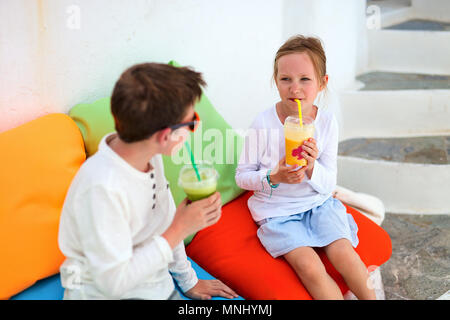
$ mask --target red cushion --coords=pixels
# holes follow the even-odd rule
[[[258,227],[252,219],[247,204],[247,200],[253,193],[247,192],[226,205],[222,209],[222,217],[218,223],[199,232],[186,249],[188,255],[208,272],[228,285],[244,298],[252,300],[281,299],[312,299],[289,264],[281,257],[275,259],[270,256],[260,242],[256,234]],[[383,229],[353,208],[347,206],[347,210],[353,217],[358,226],[359,243],[356,250],[366,266],[379,266],[388,260],[392,250],[390,238]],[[335,280],[343,293],[347,292],[348,288],[340,275],[331,264],[322,249],[317,250],[328,272]]]

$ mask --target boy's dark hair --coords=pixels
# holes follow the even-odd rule
[[[187,67],[181,68],[159,63],[143,63],[131,67],[124,72],[116,83],[111,97],[111,109],[115,122],[115,128],[121,140],[129,143],[138,141],[148,138],[156,132],[169,126],[177,124],[185,117],[188,107],[193,105],[202,95],[202,87],[207,86],[201,74]]]

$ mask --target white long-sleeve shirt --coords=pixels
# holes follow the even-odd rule
[[[330,111],[319,108],[314,122],[315,126],[314,137],[317,143],[319,154],[315,162],[313,173],[310,180],[306,174],[303,181],[299,184],[290,184],[280,183],[277,188],[271,189],[266,178],[267,173],[269,169],[273,170],[285,155],[285,144],[283,126],[277,114],[275,105],[257,115],[246,135],[244,146],[236,172],[235,179],[238,186],[243,189],[255,191],[248,201],[248,206],[254,220],[259,221],[266,218],[290,215],[304,212],[320,205],[330,197],[336,186],[337,172],[338,124],[334,116]]]
[[[65,289],[64,299],[127,299],[131,298],[150,299],[167,299],[174,288],[172,275],[183,291],[187,291],[197,283],[198,279],[187,258],[183,241],[172,250],[167,242],[161,235],[172,222],[176,207],[165,177],[161,155],[157,155],[150,160],[153,169],[145,173],[137,170],[130,165],[107,145],[106,140],[111,138],[112,134],[102,138],[98,152],[87,160],[79,170],[70,187],[65,200],[60,220],[59,235],[59,246],[66,259],[60,269],[62,284]]]

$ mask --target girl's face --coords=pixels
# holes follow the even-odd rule
[[[296,115],[298,108],[297,103],[293,99],[297,99],[301,100],[303,110],[307,109],[308,110],[312,107],[317,95],[323,88],[320,87],[312,61],[307,53],[293,53],[281,57],[278,61],[278,73],[275,80],[281,100],[282,105],[291,113]],[[325,84],[328,79],[328,75],[324,77]]]

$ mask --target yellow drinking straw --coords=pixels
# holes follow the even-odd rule
[[[298,113],[299,117],[300,127],[303,128],[302,114],[301,107],[301,101],[298,99],[293,99],[297,102],[298,106]]]

